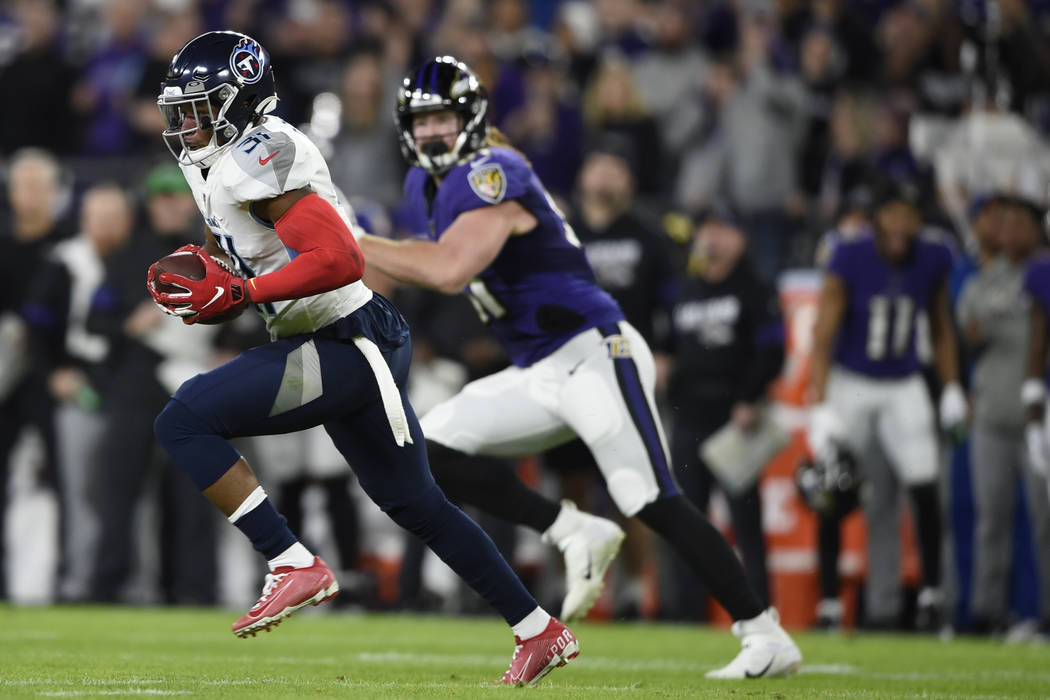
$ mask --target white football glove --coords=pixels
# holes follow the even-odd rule
[[[958,430],[965,426],[968,413],[968,404],[964,393],[959,383],[953,382],[944,387],[940,397],[939,414],[942,429],[950,432]]]
[[[1030,466],[1034,472],[1045,477],[1050,475],[1050,447],[1043,427],[1038,421],[1031,421],[1025,427],[1025,440]]]
[[[835,411],[827,402],[813,406],[810,411],[807,438],[811,453],[816,457],[830,457],[836,446],[844,441],[845,435],[845,427]]]

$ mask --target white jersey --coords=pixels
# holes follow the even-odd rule
[[[299,254],[283,243],[272,226],[256,217],[249,207],[251,202],[272,198],[289,191],[307,187],[334,206],[352,232],[356,224],[348,205],[340,200],[323,156],[309,138],[282,119],[269,116],[259,125],[250,129],[208,169],[206,180],[201,169],[192,164],[181,166],[199,208],[218,245],[228,254],[240,276],[250,278],[278,271]],[[371,299],[372,292],[363,282],[357,281],[341,288],[304,298],[256,305],[273,339],[315,331],[355,311]]]

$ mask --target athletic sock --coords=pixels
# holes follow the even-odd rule
[[[637,515],[639,519],[670,543],[694,571],[718,602],[722,605],[735,621],[752,619],[764,612],[764,606],[748,582],[743,566],[726,540],[690,501],[680,494],[659,499],[645,506]]]
[[[912,487],[909,489],[915,505],[916,526],[923,577],[923,585],[930,587],[940,586],[941,576],[941,516],[937,485],[932,483]]]
[[[261,486],[258,486],[227,519],[246,535],[255,549],[263,554],[268,561],[279,557],[297,543],[297,539],[288,527],[286,519],[277,511]]]
[[[512,629],[516,637],[523,641],[531,638],[543,632],[551,620],[551,616],[544,610],[538,606],[518,623],[512,625]]]
[[[574,503],[568,500],[563,500],[557,516],[548,528],[541,532],[543,541],[557,546],[565,539],[579,530],[582,525],[582,517]]]
[[[295,542],[294,544],[274,558],[268,560],[268,565],[271,572],[280,567],[285,567],[302,568],[312,566],[315,559],[314,555],[300,542]]]
[[[428,440],[427,445],[428,458],[434,479],[453,503],[470,505],[509,522],[522,525],[542,533],[554,523],[561,509],[559,504],[546,498],[524,484],[506,460],[472,456]]]
[[[818,521],[818,555],[821,596],[826,599],[833,599],[838,597],[839,591],[839,583],[838,562],[841,543],[841,537],[840,533],[841,521],[838,517],[821,516]]]

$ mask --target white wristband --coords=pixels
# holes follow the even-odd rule
[[[1046,397],[1046,388],[1045,384],[1041,379],[1035,378],[1027,378],[1023,383],[1021,389],[1021,397],[1022,403],[1026,406],[1038,405],[1043,403]]]

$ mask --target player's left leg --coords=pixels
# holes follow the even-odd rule
[[[565,559],[566,593],[561,612],[563,619],[570,620],[584,616],[600,594],[606,571],[624,539],[623,531],[612,521],[579,511],[572,502],[555,503],[527,487],[507,465],[497,469],[481,468],[474,455],[507,457],[533,453],[570,440],[573,432],[556,412],[558,385],[551,369],[566,352],[571,352],[577,342],[575,338],[549,357],[528,368],[511,367],[468,384],[460,393],[431,410],[421,421],[428,445],[432,471],[439,485],[457,502],[473,505],[508,521],[531,527],[542,534],[545,541],[558,547]]]
[[[495,608],[513,629],[517,646],[510,667],[501,681],[510,684],[533,684],[555,667],[563,665],[578,654],[578,643],[570,630],[543,610],[529,593],[484,531],[446,498],[429,471],[424,436],[404,390],[412,349],[407,344],[384,355],[396,387],[410,438],[401,446],[392,438],[388,413],[378,395],[370,402],[324,425],[337,447],[353,467],[362,488],[377,505],[402,527],[416,535],[473,589]],[[378,375],[380,385],[386,380]]]
[[[882,448],[901,481],[907,488],[913,502],[923,575],[923,582],[919,594],[917,628],[935,632],[940,627],[944,618],[943,597],[940,589],[942,537],[940,498],[938,490],[938,475],[939,467],[936,426],[931,399],[924,383],[918,375],[885,387],[885,399],[877,421],[876,429]]]
[[[653,398],[655,371],[652,355],[642,336],[624,321],[616,326],[595,329],[594,346],[583,360],[574,365],[559,393],[561,414],[590,448],[605,478],[612,499],[626,516],[636,516],[673,546],[735,620],[733,631],[742,641],[743,650],[730,664],[707,675],[716,678],[737,678],[788,675],[801,665],[801,652],[779,624],[779,618],[774,608],[766,609],[748,583],[746,573],[729,544],[700,511],[681,494],[669,468],[666,443]]]
[[[254,548],[266,557],[270,570],[259,602],[233,626],[237,636],[251,635],[275,625],[303,605],[321,603],[338,593],[338,583],[327,565],[303,546],[272,503],[248,464],[228,442],[229,438],[293,432],[316,426],[335,416],[342,415],[365,402],[377,391],[368,362],[350,340],[342,341],[330,335],[298,336],[253,348],[223,366],[185,382],[155,421],[155,432],[160,443],[210,501],[252,542]]]

